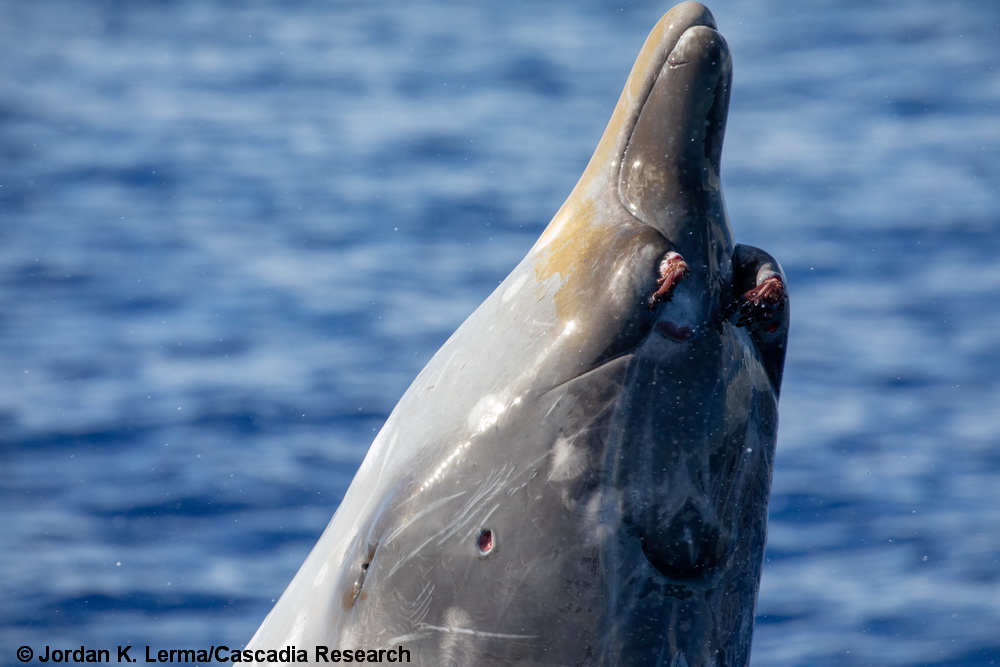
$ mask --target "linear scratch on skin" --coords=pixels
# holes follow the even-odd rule
[[[481,486],[459,516],[454,519],[441,529],[433,533],[398,561],[394,565],[384,577],[389,578],[412,557],[419,553],[431,543],[436,541],[439,545],[455,534],[470,520],[475,517],[476,503],[492,492],[496,493],[513,481],[510,473],[514,471],[515,467],[511,465],[494,474],[489,482]],[[521,475],[533,473],[535,469],[548,455],[548,452],[533,461],[522,471]],[[453,500],[465,492],[440,500],[447,501]],[[392,533],[396,537],[402,530],[398,529]],[[489,512],[490,515],[496,509],[495,505]]]
[[[431,535],[425,540],[414,548],[409,551],[409,553],[402,555],[398,562],[393,566],[385,576],[386,579],[391,578],[395,572],[412,558],[418,554],[429,544],[440,536],[444,532],[448,530],[447,526],[446,528]]]
[[[464,527],[470,521],[476,518],[476,512],[484,499],[503,490],[510,480],[511,476],[515,469],[514,465],[507,465],[501,470],[491,474],[487,481],[483,483],[465,506],[455,517],[449,525],[452,529],[438,541],[438,546],[443,545],[445,541]],[[479,517],[478,523],[485,521],[494,510],[490,510],[486,516]],[[470,531],[476,531],[480,528],[476,524]]]
[[[386,642],[387,646],[403,645],[416,643],[430,637],[433,633],[425,631],[426,632],[420,632],[408,633],[404,635],[399,635],[392,638]]]
[[[401,525],[386,537],[384,542],[389,543],[414,522],[422,518],[440,507],[461,496],[466,494],[465,490],[451,495],[435,500],[407,519],[407,521]]]
[[[432,600],[432,593],[434,586],[433,581],[428,581],[410,606],[414,609],[410,620],[417,623],[421,623],[429,611]]]
[[[458,530],[468,519],[474,508],[474,502],[469,502],[466,506],[462,513],[462,519],[461,523],[457,523],[455,519],[439,530],[433,533],[398,561],[388,572],[385,576],[389,578],[402,566],[431,543],[437,540],[438,544],[442,544]],[[466,493],[464,492],[440,500],[450,501]],[[401,532],[402,528],[395,530],[393,536],[397,535]],[[478,491],[476,497],[482,497],[482,491]],[[502,481],[504,482],[507,480],[498,480],[497,484]],[[474,496],[473,501],[477,500]]]
[[[549,408],[549,409],[544,416],[542,420],[547,420],[558,405],[564,400],[564,396],[559,396],[553,403]]]
[[[441,632],[474,636],[474,637],[481,638],[514,639],[522,640],[525,639],[537,639],[541,635],[527,635],[489,632],[476,630],[469,628],[465,628],[449,626],[438,626],[427,624],[420,624],[419,628]]]

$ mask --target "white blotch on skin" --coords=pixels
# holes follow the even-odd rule
[[[324,562],[316,574],[314,581],[314,586],[320,589],[324,585],[329,568],[329,562]]]
[[[585,533],[595,542],[600,542],[609,537],[620,528],[621,520],[621,499],[618,493],[610,491],[606,491],[594,495],[587,503],[583,511],[583,520],[586,527]]]
[[[309,612],[308,608],[302,608],[296,615],[286,641],[286,645],[295,645],[301,643],[305,633],[306,626],[309,616]]]
[[[585,471],[587,464],[585,452],[581,449],[574,446],[568,438],[559,437],[553,445],[548,478],[552,481],[566,481],[576,478]]]
[[[506,303],[517,294],[526,282],[528,278],[528,274],[522,274],[508,287],[503,292],[501,296],[502,302]]]
[[[506,410],[507,406],[501,397],[493,394],[490,394],[479,400],[473,408],[468,419],[468,426],[471,431],[476,434],[483,432],[495,425]]]
[[[464,453],[472,444],[475,438],[491,428],[495,427],[503,415],[512,407],[519,405],[523,399],[519,396],[508,401],[505,397],[494,394],[489,394],[480,399],[472,409],[467,420],[467,426],[471,432],[469,439],[462,442],[453,449],[438,465],[433,472],[421,486],[421,490],[425,490],[439,481],[449,469]]]
[[[458,607],[452,606],[445,610],[442,621],[445,627],[451,629],[466,629],[470,628],[472,621],[471,616],[464,610]]]
[[[441,636],[440,649],[440,657],[443,665],[462,665],[469,664],[472,657],[472,636],[467,632],[471,629],[472,619],[467,612],[457,607],[449,607],[443,614],[442,622],[444,631]]]
[[[340,635],[340,641],[339,646],[349,647],[360,646],[355,628],[352,624],[345,624]]]

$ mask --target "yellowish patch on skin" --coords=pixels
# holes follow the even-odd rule
[[[545,239],[545,244],[540,250],[538,260],[535,267],[536,277],[543,282],[557,273],[565,279],[572,275],[572,269],[582,260],[584,256],[594,245],[593,233],[594,219],[594,201],[589,199],[582,201],[572,198],[566,202],[544,234],[549,234],[549,230],[553,231],[551,238]]]
[[[585,308],[584,295],[593,288],[589,269],[594,268],[595,258],[606,252],[616,231],[613,227],[595,223],[593,202],[588,200],[575,214],[567,218],[560,227],[558,236],[541,251],[535,266],[536,276],[540,284],[557,275],[564,281],[554,298],[557,314],[561,321],[575,320],[580,308]]]
[[[598,197],[609,206],[621,206],[617,192],[620,163],[641,107],[647,98],[671,50],[666,47],[677,42],[684,29],[708,19],[680,20],[681,16],[692,12],[691,4],[682,4],[669,11],[657,24],[646,39],[607,127],[586,169],[567,200],[545,230],[531,251],[537,258],[535,265],[536,278],[542,284],[557,275],[564,281],[555,296],[558,317],[563,321],[574,319],[586,304],[591,268],[595,267],[595,259],[608,249],[618,230],[599,218]]]
[[[678,5],[665,15],[654,27],[647,38],[634,64],[610,121],[592,157],[571,198],[578,192],[585,192],[593,179],[611,161],[620,161],[632,130],[625,124],[634,125],[640,108],[647,98],[669,54],[663,43],[679,40],[681,26],[687,26],[687,22],[682,24],[677,21],[678,15],[687,9],[684,5]]]

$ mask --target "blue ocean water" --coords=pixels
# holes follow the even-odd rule
[[[667,4],[511,0],[504,3],[177,0],[23,1],[0,1],[0,588],[0,664],[14,664],[16,646],[149,645],[158,648],[243,645],[286,585],[334,511],[369,443],[402,392],[437,348],[521,258],[574,185],[607,122],[636,52]],[[727,200],[737,237],[777,255],[790,277],[793,319],[753,662],[754,666],[987,665],[1000,662],[1000,349],[1000,5],[987,1],[719,1],[710,4],[734,54],[734,89],[723,164]]]

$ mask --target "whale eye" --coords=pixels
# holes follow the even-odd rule
[[[494,539],[493,532],[489,529],[483,529],[480,533],[477,539],[477,545],[480,556],[485,556],[492,552],[494,545]]]

